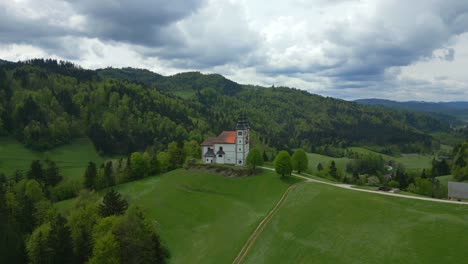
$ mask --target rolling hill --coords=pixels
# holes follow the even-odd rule
[[[157,227],[163,240],[167,245],[171,253],[170,263],[230,263],[240,250],[252,231],[267,213],[277,202],[287,188],[299,180],[291,179],[281,180],[274,172],[266,171],[259,175],[250,177],[232,178],[197,170],[178,169],[160,176],[152,177],[114,187],[128,200],[130,205],[136,205],[143,209],[146,215]],[[75,200],[66,200],[56,205],[59,210],[65,213],[73,208]]]
[[[367,106],[332,98],[323,97],[299,90],[285,87],[263,87],[238,84],[218,74],[203,74],[196,72],[181,73],[171,76],[163,76],[146,70],[126,68],[118,69],[87,70],[67,62],[39,59],[0,66],[0,91],[5,94],[0,101],[0,134],[14,136],[31,149],[44,150],[68,143],[74,138],[89,137],[99,152],[110,154],[123,154],[153,146],[158,150],[163,149],[172,141],[196,140],[200,142],[204,138],[232,128],[241,112],[246,112],[254,132],[254,141],[279,149],[292,149],[299,146],[309,150],[316,146],[331,144],[343,146],[352,145],[391,145],[399,147],[403,152],[429,151],[432,147],[435,139],[428,133],[449,131],[449,123],[445,119],[415,112],[390,110],[380,106]]]
[[[378,105],[396,109],[403,109],[415,111],[433,113],[437,113],[446,115],[454,117],[464,122],[464,123],[468,123],[468,102],[464,101],[454,102],[430,102],[416,101],[400,102],[388,100],[380,99],[360,99],[354,101],[361,104],[370,105]]]

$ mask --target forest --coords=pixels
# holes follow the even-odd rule
[[[120,69],[109,68],[97,70],[87,70],[68,62],[45,59],[36,59],[15,63],[0,64],[0,135],[13,136],[33,150],[46,150],[69,142],[74,138],[89,137],[102,154],[126,154],[152,147],[159,153],[171,142],[181,143],[192,140],[199,142],[205,137],[233,128],[241,112],[245,112],[250,121],[255,141],[277,149],[292,149],[301,147],[308,151],[325,146],[344,147],[354,145],[385,146],[404,152],[422,152],[437,148],[440,143],[428,134],[434,132],[450,132],[450,123],[442,118],[416,112],[392,110],[377,106],[366,106],[342,100],[311,94],[305,91],[284,87],[264,87],[238,84],[217,74],[206,75],[196,72],[182,73],[167,77],[145,70],[128,68]]]

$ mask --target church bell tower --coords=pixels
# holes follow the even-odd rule
[[[246,164],[246,159],[249,152],[249,131],[250,127],[245,114],[244,112],[239,119],[236,126],[236,165],[241,166],[247,165]]]

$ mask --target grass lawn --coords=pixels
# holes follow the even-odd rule
[[[28,170],[31,163],[31,161],[38,159],[42,160],[49,159],[55,161],[60,169],[61,174],[66,178],[82,176],[89,161],[93,161],[99,164],[103,162],[104,158],[97,153],[93,145],[89,139],[78,139],[69,144],[44,152],[33,151],[27,148],[15,139],[9,138],[0,138],[0,172],[10,175],[17,169],[24,170],[24,171]]]
[[[426,170],[431,168],[431,163],[434,156],[430,155],[408,154],[402,154],[402,156],[400,157],[395,158],[395,161],[402,164],[409,171],[421,171],[422,169],[426,169]]]
[[[195,91],[173,91],[175,92],[171,92],[175,95],[183,99],[187,99],[191,98],[195,95]]]
[[[395,157],[379,153],[365,148],[359,147],[351,147],[350,149],[358,153],[370,153],[382,156],[385,160],[394,160],[399,163],[403,164],[406,169],[410,171],[420,171],[423,169],[431,169],[431,162],[434,157],[433,155],[408,154],[403,154],[399,157]],[[450,147],[449,146],[443,145],[444,150]]]
[[[351,191],[315,183],[308,183],[299,186],[291,192],[284,204],[259,237],[247,256],[245,263],[366,263],[464,263],[466,259],[466,247],[468,240],[466,233],[468,229],[468,206],[421,201]]]
[[[307,156],[309,160],[309,167],[313,173],[317,173],[317,166],[320,162],[324,168],[327,166],[328,162],[330,162],[334,160],[337,167],[338,168],[344,173],[346,173],[346,164],[352,159],[346,158],[336,158],[318,154],[314,153],[307,153]]]
[[[128,200],[130,205],[138,205],[146,212],[146,216],[157,224],[162,238],[167,245],[172,255],[170,263],[231,263],[247,240],[251,233],[268,212],[278,201],[287,188],[298,180],[292,177],[285,181],[273,172],[265,170],[261,175],[237,178],[226,177],[197,170],[188,170],[180,169],[160,176],[151,177],[138,181],[116,186],[117,190]],[[73,199],[56,204],[60,210],[65,211],[73,205]]]

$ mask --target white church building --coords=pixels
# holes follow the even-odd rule
[[[204,163],[223,164],[233,164],[243,166],[246,164],[246,159],[249,152],[249,131],[250,127],[245,115],[242,115],[237,124],[235,131],[223,131],[216,137],[210,137],[201,143],[202,157]]]

